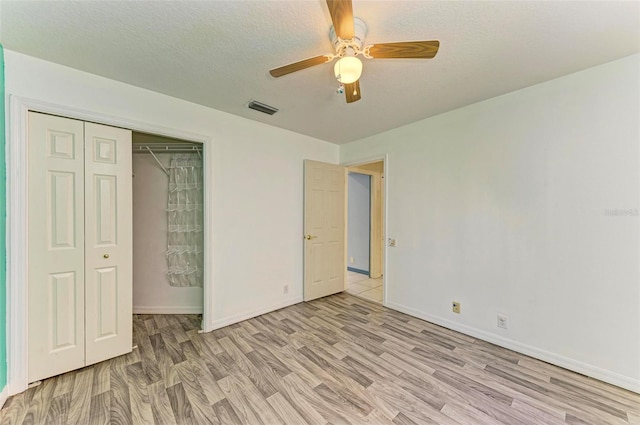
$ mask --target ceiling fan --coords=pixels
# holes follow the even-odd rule
[[[347,103],[352,103],[361,99],[361,92],[359,81],[362,70],[362,63],[356,56],[361,55],[368,59],[393,58],[414,58],[429,59],[434,57],[438,51],[440,41],[416,41],[372,44],[363,47],[364,39],[367,32],[367,27],[363,20],[353,17],[352,0],[326,0],[333,24],[330,30],[330,37],[336,53],[317,56],[270,70],[270,74],[276,78],[317,65],[327,63],[339,58],[334,67],[335,78],[341,83],[339,93],[344,91]]]

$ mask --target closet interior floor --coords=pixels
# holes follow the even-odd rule
[[[208,333],[198,334],[199,315],[134,315],[134,341],[137,346],[132,353],[43,381],[43,383],[9,399],[0,413],[0,424],[343,424],[627,424],[640,422],[640,395],[586,377],[403,314],[345,293],[302,303]]]

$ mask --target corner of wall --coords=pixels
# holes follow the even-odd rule
[[[241,313],[231,316],[225,317],[215,320],[206,327],[203,332],[208,332],[228,326],[246,320],[265,314],[290,306],[301,302],[304,300],[300,295],[282,300],[276,303],[254,310]]]

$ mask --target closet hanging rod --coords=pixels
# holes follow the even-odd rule
[[[194,145],[177,144],[169,145],[171,144],[153,145],[138,145],[134,144],[132,147],[133,153],[147,153],[151,152],[160,153],[200,153],[202,149],[200,146]]]

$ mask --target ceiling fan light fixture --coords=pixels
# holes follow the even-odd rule
[[[363,66],[361,61],[357,57],[353,56],[346,56],[339,59],[336,63],[334,67],[334,73],[336,78],[340,83],[345,84],[349,84],[353,83],[359,79],[361,75]]]

